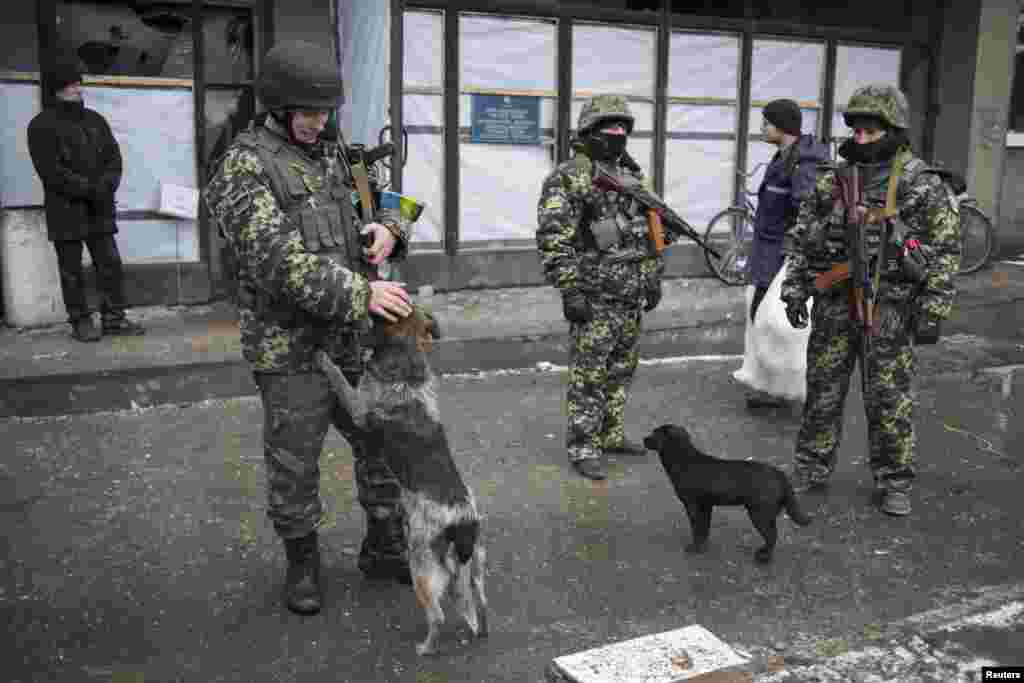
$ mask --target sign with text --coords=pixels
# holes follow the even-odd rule
[[[540,100],[539,96],[473,94],[471,102],[471,141],[475,143],[539,145],[541,141],[540,134]]]

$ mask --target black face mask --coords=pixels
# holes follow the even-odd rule
[[[618,160],[625,152],[628,135],[619,135],[597,132],[591,134],[587,140],[587,146],[589,154],[595,160],[607,162],[613,162]]]
[[[865,163],[869,164],[880,163],[890,160],[902,148],[909,145],[909,139],[905,130],[899,129],[890,131],[876,142],[864,144],[858,144],[851,138],[845,141],[838,150],[838,154],[843,158],[852,163]]]

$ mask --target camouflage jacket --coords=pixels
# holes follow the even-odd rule
[[[939,175],[929,172],[925,163],[907,152],[903,162],[903,170],[897,185],[896,208],[907,229],[906,237],[920,241],[928,262],[926,280],[922,286],[904,280],[900,274],[894,247],[889,245],[882,271],[879,297],[880,301],[903,302],[916,298],[916,304],[930,317],[945,320],[950,314],[955,293],[955,276],[959,268],[960,250],[959,207],[955,196]],[[814,295],[813,282],[816,275],[850,259],[845,232],[846,219],[837,174],[848,162],[837,165],[827,164],[820,166],[814,191],[801,203],[796,222],[787,232],[783,250],[791,262],[780,293],[783,300],[803,301]],[[871,165],[861,163],[864,203],[869,207],[884,207],[891,163]],[[873,275],[877,254],[887,236],[881,223],[865,225],[865,242],[868,261]]]
[[[576,156],[558,166],[544,181],[538,205],[538,227],[536,238],[545,278],[559,290],[578,290],[595,302],[638,309],[645,304],[645,293],[658,286],[664,267],[663,257],[652,252],[648,244],[646,221],[633,201],[616,193],[598,190],[592,186],[593,162],[585,155],[577,151]],[[591,228],[597,223],[607,219],[616,220],[620,228],[618,243],[603,249],[598,247]],[[643,174],[620,166],[608,171],[619,176],[630,174],[643,181]],[[666,241],[676,237],[666,233]]]
[[[234,256],[238,286],[238,300],[243,354],[255,372],[294,373],[313,371],[313,352],[320,347],[346,368],[358,360],[358,334],[368,326],[369,282],[367,278],[371,267],[362,260],[359,233],[362,227],[352,205],[354,182],[337,144],[321,141],[308,151],[290,143],[272,117],[264,126],[254,126],[237,137],[216,169],[202,196]],[[376,221],[397,225],[402,235],[391,258],[402,257],[408,245],[409,226],[395,210],[379,210]]]

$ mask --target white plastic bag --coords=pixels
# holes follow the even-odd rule
[[[793,328],[786,315],[784,303],[780,300],[781,286],[788,268],[788,259],[772,281],[756,312],[754,324],[750,324],[749,313],[754,291],[754,286],[748,286],[746,294],[746,323],[744,359],[742,367],[733,373],[734,379],[746,388],[767,393],[774,397],[803,402],[806,395],[806,357],[811,324],[802,329]],[[807,301],[809,319],[812,300]]]

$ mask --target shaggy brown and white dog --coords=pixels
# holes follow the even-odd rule
[[[347,407],[357,427],[364,432],[364,443],[369,455],[383,457],[401,485],[411,572],[418,604],[424,609],[429,629],[426,639],[416,647],[418,655],[435,654],[444,617],[440,600],[450,591],[455,600],[456,608],[476,637],[487,636],[486,598],[484,592],[485,552],[480,540],[480,519],[471,490],[466,486],[453,459],[437,406],[437,379],[427,361],[426,354],[432,347],[432,340],[441,336],[435,319],[417,308],[411,315],[395,323],[375,320],[372,353],[357,391],[323,352],[317,354],[317,361],[343,405]]]

